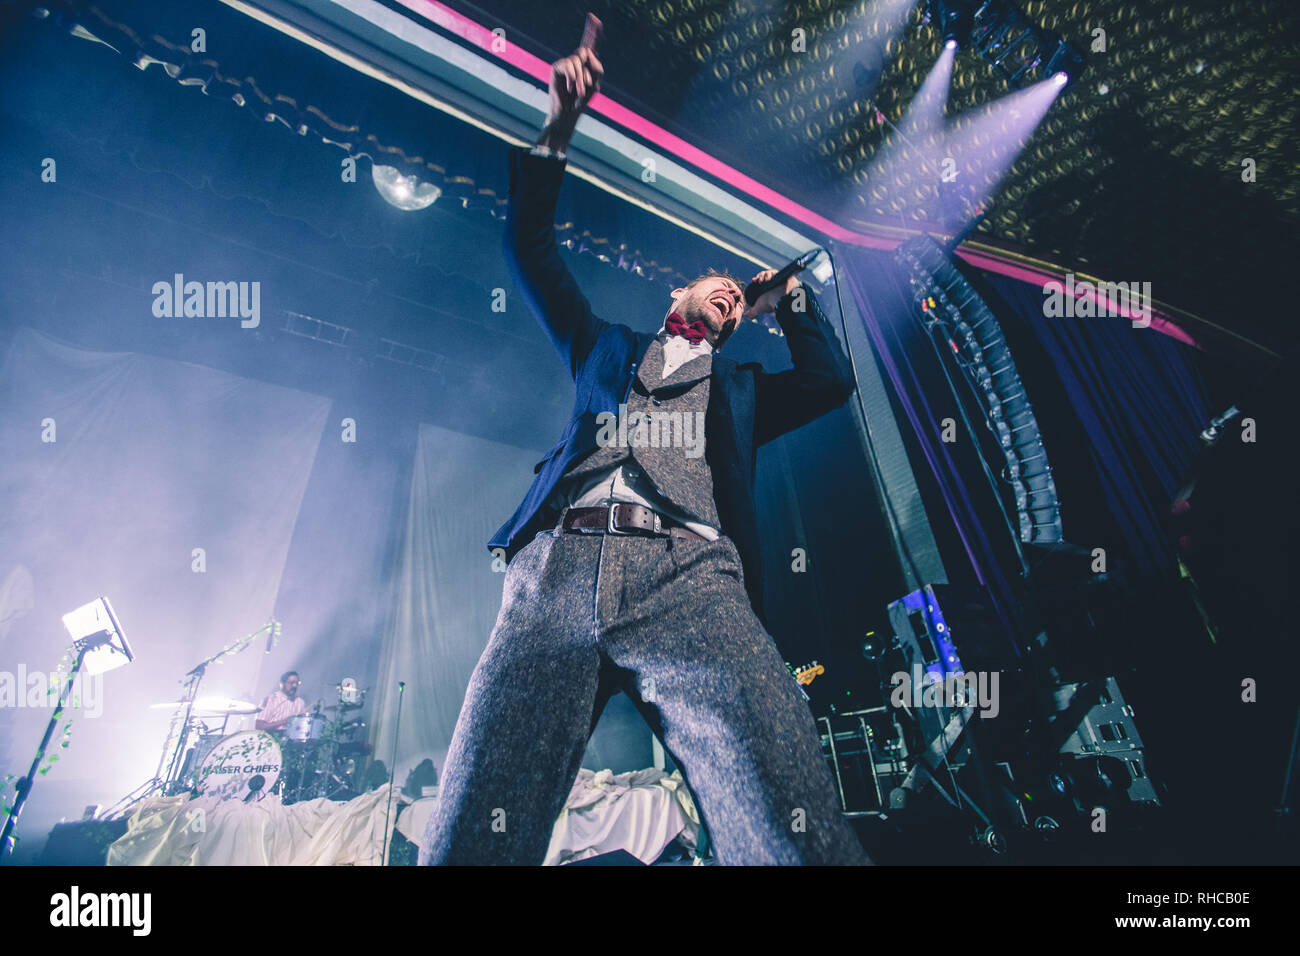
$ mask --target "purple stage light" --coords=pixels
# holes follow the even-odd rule
[[[944,155],[954,161],[959,172],[957,178],[950,183],[949,207],[956,205],[969,220],[978,209],[986,208],[990,200],[997,192],[1004,178],[1063,88],[1060,74],[990,103],[975,114],[965,114],[950,123],[943,143]],[[948,221],[950,228],[957,225]]]
[[[944,164],[943,139],[943,118],[956,54],[954,45],[945,47],[910,104],[898,127],[883,129],[884,142],[867,173],[865,186],[870,207],[890,209],[890,215],[902,216],[904,225],[920,223],[928,217],[938,197],[938,184],[952,164]]]

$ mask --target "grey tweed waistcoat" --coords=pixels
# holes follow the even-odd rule
[[[709,400],[712,357],[709,353],[689,360],[666,378],[661,378],[664,362],[664,345],[657,339],[653,341],[638,370],[625,407],[619,410],[623,422],[606,421],[606,436],[611,440],[576,462],[565,472],[565,481],[581,481],[614,466],[636,461],[661,495],[677,509],[715,528],[720,525],[714,498],[713,477],[705,456],[704,422]]]

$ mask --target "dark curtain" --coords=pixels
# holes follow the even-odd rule
[[[995,314],[1010,345],[1044,437],[1060,495],[1065,539],[1082,548],[1105,547],[1108,559],[1136,577],[1164,574],[1174,567],[1172,544],[1166,531],[1169,502],[1190,471],[1199,447],[1197,436],[1210,414],[1195,351],[1151,329],[1133,328],[1128,320],[1117,318],[1063,319],[1043,317],[1041,288],[1014,280],[961,268]],[[890,256],[854,249],[843,252],[845,288],[854,297],[906,433],[909,452],[953,581],[967,578],[984,593],[1004,627],[1014,634],[1021,629],[1017,597],[1021,570],[1011,545],[1011,534],[994,506],[986,476],[970,455],[972,443],[941,441],[939,424],[955,406],[949,389],[936,389],[938,358],[914,318],[913,292]],[[989,462],[995,473],[1002,463]]]
[[[1205,385],[1198,370],[1195,350],[1151,329],[1135,328],[1124,318],[1043,318],[1041,288],[1000,276],[986,276],[994,295],[985,297],[1003,324],[1015,323],[1028,330],[1046,355],[1086,438],[1087,455],[1129,559],[1140,574],[1168,570],[1173,555],[1165,530],[1169,503],[1191,469],[1199,447],[1197,436],[1211,416]],[[1063,518],[1068,522],[1067,504],[1063,502]]]

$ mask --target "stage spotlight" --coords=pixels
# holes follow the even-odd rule
[[[1085,62],[1082,54],[1058,35],[1035,24],[1019,9],[1007,0],[927,0],[924,22],[941,32],[947,49],[955,43],[981,57],[1003,75],[1012,88],[1021,89],[1053,74],[1063,74],[1065,78],[1057,82],[1063,86],[1079,75]]]
[[[131,648],[118,622],[107,597],[101,597],[64,615],[62,619],[64,626],[83,655],[80,666],[90,675],[102,674],[135,660]]]
[[[969,41],[974,18],[974,5],[966,0],[928,0],[923,22],[927,22],[940,31],[948,47],[963,46]]]
[[[1059,85],[1063,86],[1070,80],[1067,74],[1063,72],[1059,72],[1054,75],[1054,81]]]
[[[1062,86],[1083,70],[1085,62],[1084,56],[1067,41],[1053,36],[1055,46],[1047,57],[1043,70],[1044,75],[1055,74]],[[1063,80],[1058,78],[1064,76]]]
[[[384,200],[395,207],[404,211],[414,211],[426,208],[436,201],[441,194],[441,189],[434,185],[418,182],[415,176],[404,176],[393,166],[372,164],[372,177],[376,188]]]

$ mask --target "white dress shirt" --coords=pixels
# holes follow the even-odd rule
[[[592,476],[578,488],[572,490],[565,501],[562,496],[557,505],[562,508],[566,503],[571,507],[605,507],[616,502],[640,504],[676,520],[688,529],[709,540],[716,540],[720,533],[718,529],[691,519],[668,502],[634,461]],[[700,356],[712,354],[713,348],[706,338],[695,344],[678,335],[669,335],[662,327],[657,336],[664,348],[662,378],[666,378],[688,362]]]
[[[307,711],[305,698],[297,697],[291,699],[281,690],[277,689],[265,699],[257,719],[274,727],[291,717],[299,715]]]

